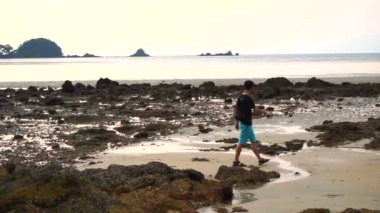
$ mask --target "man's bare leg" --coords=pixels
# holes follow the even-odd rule
[[[241,144],[237,144],[235,151],[235,162],[239,162],[239,158],[242,150],[242,145]]]
[[[254,143],[251,144],[251,149],[256,156],[259,161],[263,159],[264,158],[261,158],[257,145]]]
[[[258,159],[259,165],[261,165],[269,161],[269,159],[262,158],[260,155],[260,153],[258,149],[257,144],[253,143],[251,144],[251,148],[254,153]]]

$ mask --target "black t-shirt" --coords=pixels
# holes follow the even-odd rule
[[[255,107],[255,104],[253,99],[252,97],[248,95],[242,94],[238,99],[236,105],[236,113],[235,117],[237,120],[242,122],[243,124],[251,126],[252,124],[252,114],[253,116],[252,109],[256,108]]]

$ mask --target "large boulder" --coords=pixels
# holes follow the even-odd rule
[[[316,125],[311,127],[306,130],[316,132],[322,132],[316,137],[320,139],[320,145],[328,146],[328,147],[341,145],[367,138],[375,138],[377,133],[375,132],[380,132],[380,118],[370,118],[366,121],[362,122],[345,122],[329,123],[320,125]],[[367,148],[371,148],[373,146],[367,145],[366,149]]]
[[[73,93],[75,90],[75,88],[71,81],[66,80],[63,84],[62,87],[62,92],[69,93]]]
[[[27,90],[29,91],[27,92],[38,92],[38,88],[35,86],[29,86]]]
[[[82,83],[79,82],[74,85],[75,89],[76,90],[80,91],[81,90],[87,90],[87,87]]]
[[[272,87],[272,88],[289,87],[293,86],[293,85],[287,78],[281,77],[277,77],[275,78],[271,78],[265,81],[264,84],[266,86]]]
[[[230,202],[232,198],[232,187],[220,182],[205,179],[202,173],[194,170],[184,170],[174,169],[165,164],[158,162],[151,162],[147,164],[127,166],[111,165],[106,169],[89,169],[82,171],[69,168],[63,169],[60,165],[49,164],[40,167],[34,166],[26,168],[17,166],[15,171],[10,172],[5,168],[0,166],[0,203],[0,212],[119,212],[195,212],[199,208],[223,202]]]
[[[330,83],[314,77],[310,79],[306,82],[305,86],[308,87],[328,87],[334,85]]]
[[[216,87],[215,83],[212,81],[207,81],[203,82],[203,83],[199,85],[199,88],[204,89],[212,89]]]
[[[246,169],[242,167],[230,167],[226,166],[222,165],[224,166],[220,166],[215,177],[215,179],[232,184],[237,184],[235,185],[242,186],[253,187],[259,184],[265,183],[270,181],[270,179],[275,178],[279,178],[280,174],[276,172],[266,172],[261,170],[257,167],[251,166],[249,170]]]
[[[111,88],[119,85],[119,84],[117,81],[113,81],[108,78],[101,78],[97,81],[96,86],[97,89],[102,89]]]

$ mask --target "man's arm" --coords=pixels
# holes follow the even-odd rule
[[[234,121],[234,126],[236,130],[239,130],[239,123],[237,117],[237,103],[234,107],[233,119]]]

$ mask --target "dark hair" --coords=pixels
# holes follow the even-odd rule
[[[255,86],[254,85],[253,81],[249,80],[246,80],[244,83],[244,89],[251,89]]]

